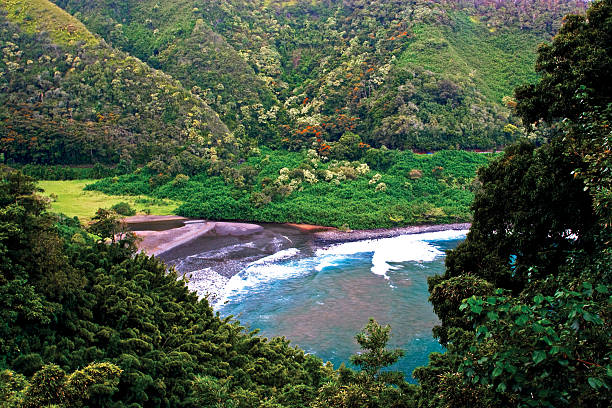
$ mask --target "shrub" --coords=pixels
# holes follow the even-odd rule
[[[408,173],[408,177],[413,180],[419,179],[423,176],[423,172],[421,170],[417,169],[413,169]]]
[[[189,176],[182,174],[177,174],[172,182],[172,185],[176,187],[181,187],[185,185],[189,180],[190,179]]]
[[[272,198],[268,195],[262,192],[254,192],[253,194],[252,192],[250,199],[254,206],[258,208],[264,206],[268,204],[272,201]]]
[[[118,214],[125,216],[131,216],[136,214],[136,210],[132,208],[129,203],[125,202],[119,202],[111,207],[111,210],[115,211]]]

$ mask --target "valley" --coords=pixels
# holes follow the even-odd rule
[[[0,0],[0,407],[344,408],[609,407],[612,382],[612,127],[612,0]]]

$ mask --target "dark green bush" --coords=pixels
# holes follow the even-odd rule
[[[136,210],[131,207],[129,203],[125,202],[120,202],[116,204],[115,204],[110,208],[118,214],[125,216],[131,216],[136,214]]]

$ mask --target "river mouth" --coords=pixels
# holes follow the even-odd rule
[[[262,224],[263,229],[249,234],[239,236],[221,235],[205,235],[163,253],[159,257],[169,265],[173,265],[180,274],[194,277],[201,271],[212,271],[228,279],[235,275],[252,263],[290,248],[298,248],[306,253],[311,252],[314,247],[313,234],[305,233],[296,228],[280,224]]]
[[[188,278],[188,286],[202,297],[207,297],[213,308],[223,316],[233,316],[250,329],[258,329],[264,337],[284,336],[295,345],[332,363],[337,367],[342,363],[349,365],[349,356],[360,351],[354,337],[367,323],[370,318],[375,318],[379,323],[392,325],[392,335],[389,346],[403,349],[406,354],[392,369],[404,372],[408,381],[412,381],[411,372],[418,366],[426,365],[430,352],[444,352],[443,348],[432,336],[432,328],[439,322],[428,299],[427,277],[444,272],[445,251],[453,248],[464,239],[466,231],[451,230],[330,244],[317,239],[316,235],[287,225],[263,224],[263,229],[242,236],[202,236],[161,254],[160,258]]]

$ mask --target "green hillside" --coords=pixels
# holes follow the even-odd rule
[[[27,2],[18,0],[5,0],[1,3],[6,13],[6,17],[11,21],[18,23],[23,31],[29,34],[35,34],[43,31],[47,32],[53,41],[60,45],[73,45],[78,42],[82,42],[90,46],[94,46],[99,44],[99,39],[92,35],[83,24],[58,7],[54,7],[44,0],[32,0]]]
[[[355,130],[366,143],[393,148],[427,150],[453,147],[468,148],[491,148],[504,145],[516,138],[515,131],[503,131],[507,124],[517,124],[502,98],[511,96],[515,85],[535,80],[534,66],[536,44],[552,37],[565,13],[585,8],[582,1],[547,2],[425,1],[246,1],[242,0],[201,2],[196,0],[161,2],[153,0],[120,2],[56,0],[57,4],[80,17],[88,27],[116,46],[181,80],[187,87],[196,86],[203,90],[208,101],[230,128],[269,146],[301,149],[336,141],[347,130]],[[307,125],[319,127],[320,137],[303,137],[302,131]]]
[[[335,408],[610,407],[612,382],[612,115],[612,0],[593,1],[584,15],[570,15],[551,41],[537,50],[537,79],[519,67],[531,57],[523,45],[556,32],[558,13],[584,6],[581,2],[515,0],[289,1],[238,2],[174,0],[157,7],[169,15],[175,6],[177,19],[167,23],[177,28],[188,10],[199,14],[190,29],[158,42],[144,35],[125,36],[151,65],[163,44],[168,56],[195,58],[191,48],[168,50],[190,43],[192,32],[215,39],[221,54],[243,56],[244,78],[257,78],[251,93],[270,105],[271,114],[232,104],[224,114],[254,118],[262,133],[256,135],[248,120],[226,127],[202,98],[212,99],[212,89],[188,89],[168,75],[107,44],[103,30],[91,34],[73,18],[45,0],[0,0],[0,159],[44,177],[111,176],[88,188],[114,193],[179,199],[184,215],[265,220],[345,222],[371,226],[473,218],[466,239],[446,255],[444,273],[428,278],[430,300],[440,323],[432,330],[445,352],[429,354],[429,364],[412,372],[419,384],[408,384],[404,373],[389,371],[403,351],[387,349],[391,329],[371,320],[354,338],[363,350],[349,359],[356,369],[323,363],[319,357],[292,346],[286,338],[263,338],[230,317],[223,318],[159,260],[136,251],[136,237],[126,231],[117,214],[100,208],[87,227],[74,218],[48,212],[50,204],[35,180],[0,162],[0,408],[144,407],[215,408]],[[87,27],[115,27],[122,36],[150,16],[157,5],[146,0],[62,1],[78,10]],[[377,142],[399,147],[487,146],[516,138],[511,115],[499,101],[524,74],[535,82],[516,89],[516,112],[530,136],[508,145],[500,155],[447,149],[428,155],[376,146]],[[215,65],[208,43],[201,66]],[[71,182],[61,185],[73,200],[79,200]],[[50,166],[46,163],[93,163],[97,166]],[[161,46],[149,58],[143,43]],[[205,77],[184,69],[194,83]],[[503,139],[490,133],[503,124]],[[236,71],[219,67],[219,78]],[[95,202],[100,194],[84,196]]]
[[[108,46],[104,40],[93,35],[77,20],[48,1],[7,1],[0,2],[0,38],[3,54],[0,66],[3,74],[0,78],[0,144],[5,160],[23,163],[54,164],[117,163],[121,160],[134,164],[145,163],[156,155],[172,152],[178,154],[190,147],[190,155],[201,150],[207,143],[223,137],[228,133],[228,129],[200,96],[187,90],[178,82],[159,70],[154,70],[136,58]]]
[[[505,30],[500,33],[493,31],[478,17],[468,15],[462,12],[449,13],[450,24],[445,26],[417,25],[414,30],[415,42],[400,57],[400,64],[423,68],[438,74],[445,74],[457,82],[467,81],[481,92],[489,100],[501,103],[504,96],[512,96],[514,88],[522,83],[535,81],[536,77],[533,65],[536,54],[535,47],[526,47],[527,44],[535,44],[542,39],[541,35],[531,32]],[[452,72],[448,67],[452,65]]]
[[[448,2],[409,1],[340,2],[210,1],[84,1],[56,0],[72,16],[47,1],[4,0],[0,6],[6,11],[2,19],[3,68],[0,148],[7,162],[50,164],[128,163],[128,167],[157,160],[169,161],[169,151],[179,159],[175,167],[203,168],[218,154],[234,161],[245,157],[255,144],[298,151],[313,148],[324,157],[346,132],[355,132],[366,146],[435,151],[446,148],[485,149],[498,148],[517,138],[520,132],[510,110],[512,90],[518,84],[533,81],[536,43],[551,37],[565,12],[585,7],[582,2],[505,2],[493,4],[480,1]]]
[[[250,129],[250,135],[257,139],[274,134],[274,129],[258,120],[261,115],[280,104],[274,93],[240,53],[241,49],[232,47],[224,36],[219,34],[215,23],[224,13],[239,16],[228,2],[201,2],[186,0],[163,2],[147,0],[143,1],[126,1],[119,3],[112,1],[57,1],[56,3],[81,17],[90,28],[115,46],[180,80],[188,88],[197,87],[205,99],[220,115],[223,121],[233,130],[242,124]]]

